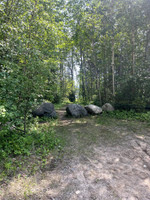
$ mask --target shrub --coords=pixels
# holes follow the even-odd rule
[[[75,92],[73,91],[71,91],[68,98],[69,98],[70,102],[75,102]]]
[[[107,113],[103,113],[103,116],[106,116],[112,118],[118,119],[131,120],[137,120],[145,122],[150,122],[150,112],[142,113],[138,113],[133,110],[127,111],[123,110],[125,111],[121,111],[117,110],[112,112]]]
[[[62,98],[61,99],[61,95],[57,94],[55,94],[53,99],[52,103],[56,103],[56,104],[60,103]]]
[[[3,176],[6,176],[13,172],[13,173],[16,172],[16,168],[17,162],[16,163],[15,165],[14,160],[15,158],[16,162],[17,160],[22,158],[24,162],[25,158],[30,156],[31,155],[44,156],[46,157],[50,151],[51,150],[55,147],[60,145],[60,140],[57,138],[51,122],[47,124],[40,124],[37,122],[33,124],[31,128],[30,126],[30,131],[25,134],[16,130],[12,128],[12,130],[8,127],[7,126],[3,127],[0,131],[0,142],[1,140],[0,147],[0,179],[3,179]],[[19,165],[20,169],[22,164]]]

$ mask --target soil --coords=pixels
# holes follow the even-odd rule
[[[78,119],[74,119],[65,117],[65,109],[58,110],[59,120],[55,129],[58,135],[62,137],[65,142],[64,148],[60,155],[56,157],[55,155],[50,159],[45,168],[31,177],[19,177],[12,180],[5,189],[1,188],[0,198],[3,200],[27,199],[36,200],[150,200],[150,127],[141,122],[110,119],[103,119],[103,116],[94,116]]]

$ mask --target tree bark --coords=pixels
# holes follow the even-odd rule
[[[81,83],[81,93],[84,101],[85,100],[86,100],[85,84],[84,80],[84,76],[83,63],[83,55],[82,48],[80,45],[80,69]]]
[[[146,36],[146,40],[145,53],[146,61],[149,65],[150,63],[150,30],[148,30]]]
[[[133,26],[132,33],[132,76],[134,76],[135,72],[135,31]]]
[[[114,97],[115,95],[115,67],[114,54],[114,36],[112,39],[112,64],[111,62],[112,68],[112,93]]]
[[[73,47],[72,49],[71,62],[71,73],[72,85],[72,89],[73,91],[74,83],[74,81],[73,83],[74,79],[74,64],[73,55],[74,57]]]
[[[63,76],[64,76],[63,63],[60,63],[60,90],[62,95],[63,95],[64,87],[64,83]]]

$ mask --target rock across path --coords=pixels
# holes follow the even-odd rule
[[[74,119],[65,117],[65,109],[57,111],[60,119],[56,128],[57,133],[63,137],[66,142],[64,149],[63,157],[60,158],[59,161],[55,158],[48,163],[46,169],[32,177],[20,180],[15,180],[7,187],[7,193],[3,196],[2,200],[13,199],[25,199],[24,194],[24,184],[29,190],[26,199],[39,200],[110,200],[150,200],[150,128],[145,124],[137,122],[120,121],[113,120],[103,121],[103,119],[99,125],[97,118],[102,116],[95,117],[95,116],[86,117],[81,119]],[[18,187],[16,185],[20,183]]]

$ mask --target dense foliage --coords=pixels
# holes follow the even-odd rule
[[[100,105],[106,102],[112,102],[119,108],[131,109],[132,108],[138,109],[149,108],[150,102],[150,79],[149,75],[150,55],[150,45],[149,47],[150,31],[149,25],[150,17],[149,11],[150,3],[148,0],[127,0],[123,1],[119,0],[115,1],[111,0],[102,1],[92,0],[80,1],[46,0],[10,1],[1,1],[0,8],[0,22],[1,26],[0,37],[0,55],[1,99],[0,101],[9,116],[9,122],[18,126],[23,124],[23,130],[25,133],[28,125],[28,119],[32,109],[40,100],[46,99],[50,101],[58,103],[65,97],[71,97],[73,102],[76,95],[72,96],[78,81],[79,94],[79,98],[84,101],[94,101]],[[75,75],[75,71],[79,72],[78,79]]]
[[[2,159],[11,154],[12,156],[26,153],[30,153],[31,143],[34,141],[41,145],[47,145],[48,140],[53,147],[55,140],[49,141],[48,136],[52,131],[38,133],[38,131],[32,132],[31,128],[32,120],[32,110],[42,101],[47,100],[54,103],[60,103],[67,98],[74,102],[76,99],[84,104],[93,103],[99,105],[109,102],[113,104],[116,108],[128,110],[133,109],[140,111],[146,109],[150,109],[150,11],[150,0],[67,0],[1,0],[0,5],[0,138],[1,142],[0,147],[0,158]],[[143,118],[149,119],[149,114],[143,115]],[[117,111],[112,116],[118,117]]]
[[[150,13],[148,8],[150,7],[150,1],[146,0],[127,0],[123,1],[119,0],[115,1],[111,0],[101,1],[94,0],[92,1],[68,1],[69,10],[72,14],[73,24],[70,20],[72,34],[78,54],[77,56],[77,60],[80,70],[79,84],[80,90],[80,98],[86,101],[93,101],[100,105],[109,102],[113,102],[118,109],[137,109],[150,108],[150,51],[150,47],[149,43],[150,39]],[[72,11],[70,7],[70,6],[72,6]]]

